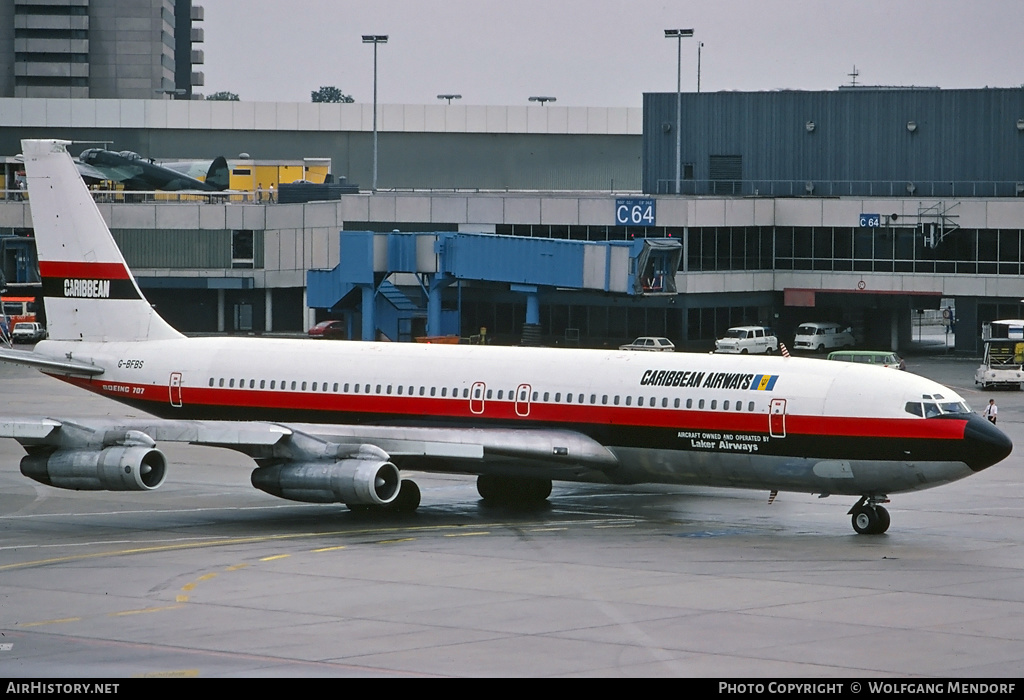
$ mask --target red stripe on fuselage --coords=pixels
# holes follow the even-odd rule
[[[120,263],[100,262],[45,261],[39,260],[40,276],[44,278],[60,278],[105,279],[116,280],[129,279],[130,275],[124,264]]]
[[[531,402],[528,416],[517,413],[515,401],[486,399],[482,414],[471,413],[469,398],[451,398],[364,394],[336,394],[332,392],[302,392],[249,389],[231,389],[182,386],[181,391],[183,417],[187,416],[189,408],[218,409],[264,409],[323,413],[317,422],[334,423],[345,413],[349,422],[352,415],[387,416],[400,420],[446,419],[513,422],[562,428],[578,425],[601,426],[605,425],[684,430],[712,430],[768,434],[768,414],[764,412],[639,407]],[[786,414],[786,434],[797,436],[963,440],[967,421],[958,419],[886,418]],[[170,405],[170,387],[57,376],[61,380],[119,401],[152,404],[154,413],[166,414]]]

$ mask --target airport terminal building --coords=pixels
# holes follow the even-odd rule
[[[234,193],[216,199],[142,197],[139,202],[105,201],[99,205],[148,297],[171,322],[187,332],[301,332],[319,318],[346,318],[353,337],[371,334],[401,341],[422,335],[478,335],[482,326],[496,343],[538,342],[602,347],[643,335],[665,335],[682,347],[707,350],[729,325],[760,322],[777,327],[784,342],[800,321],[838,321],[851,324],[864,345],[898,348],[912,339],[918,313],[955,299],[957,351],[976,352],[983,321],[1022,315],[1024,203],[1024,89],[861,88],[819,92],[686,93],[677,114],[675,93],[645,94],[643,109],[384,105],[379,116],[378,188],[370,191],[373,158],[371,106],[358,104],[294,104],[150,100],[0,99],[0,153],[5,154],[8,196],[0,208],[0,264],[9,288],[34,282],[15,252],[32,227],[28,205],[12,196],[21,137],[103,141],[157,159],[217,157],[330,158],[334,173],[362,186],[333,200],[268,204]]]

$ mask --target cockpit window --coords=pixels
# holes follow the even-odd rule
[[[971,413],[969,406],[964,402],[955,402],[949,401],[938,403],[931,401],[920,402],[912,401],[905,404],[905,411],[909,414],[920,417],[930,418],[946,414],[950,414],[965,415]]]

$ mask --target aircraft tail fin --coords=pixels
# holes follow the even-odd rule
[[[221,191],[228,189],[230,182],[230,172],[228,164],[224,156],[217,156],[212,162],[205,178],[205,182],[216,190]]]
[[[22,140],[32,222],[34,227],[49,335],[52,340],[129,341],[166,339],[183,337],[156,313],[141,292],[67,149],[70,141],[50,140]]]

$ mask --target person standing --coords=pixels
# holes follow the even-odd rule
[[[998,409],[995,403],[994,399],[990,399],[988,406],[984,409],[983,414],[991,423],[996,424],[997,420]]]

